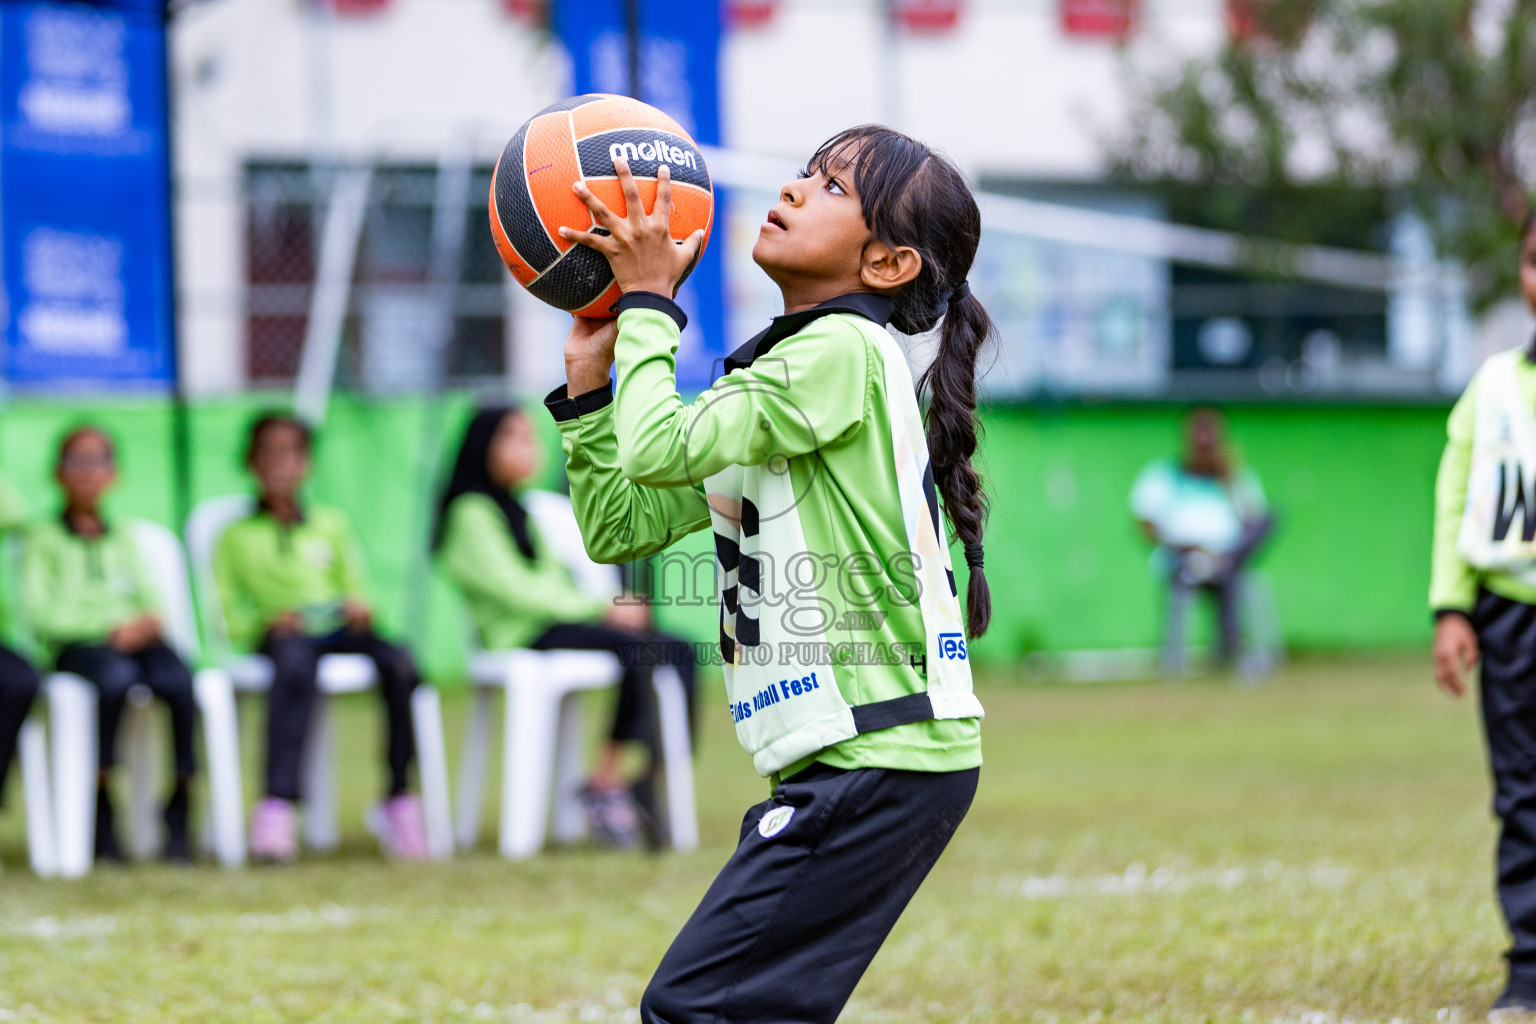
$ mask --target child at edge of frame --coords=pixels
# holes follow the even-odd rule
[[[677,245],[669,235],[670,184],[664,164],[650,215],[625,162],[615,161],[626,213],[614,214],[580,182],[574,186],[602,231],[561,233],[606,255],[621,291],[616,321],[576,320],[565,344],[567,383],[545,400],[562,433],[573,502],[590,554],[615,563],[655,553],[693,530],[712,529],[719,570],[720,646],[735,731],[774,794],[745,813],[739,845],[663,958],[640,1003],[641,1020],[650,1024],[836,1020],[875,954],[969,811],[979,779],[981,705],[973,694],[965,639],[982,635],[991,616],[981,541],[987,501],[976,469],[975,370],[992,323],[966,282],[981,236],[979,207],[959,170],[925,144],[879,125],[846,130],[821,145],[798,178],[785,183],[760,229],[752,257],[782,291],[785,312],[725,360],[725,373],[691,406],[678,396],[674,358],[687,319],[672,298],[702,244],[702,231]],[[943,324],[936,355],[915,386],[904,353],[886,326],[913,335]],[[971,570],[963,617],[939,509],[938,496]],[[904,650],[903,658],[794,660],[819,650]],[[809,580],[793,567],[810,559],[828,568]],[[918,407],[919,386],[930,395],[926,418]]]
[[[36,669],[22,652],[6,643],[11,637],[0,638],[0,812],[6,808],[7,781],[17,749],[20,734],[40,689],[40,679]],[[0,476],[0,544],[13,534],[20,535],[25,525],[26,513],[18,492],[4,476]],[[14,581],[10,581],[12,588],[5,596],[7,605],[16,593]],[[0,609],[0,619],[8,619],[12,608]],[[15,567],[5,563],[0,572],[9,573]],[[4,620],[0,625],[12,628],[13,622]]]
[[[1436,621],[1433,654],[1436,683],[1456,699],[1467,691],[1465,676],[1480,662],[1481,709],[1493,783],[1495,812],[1500,821],[1496,870],[1499,901],[1511,935],[1507,981],[1488,1016],[1495,1021],[1536,1020],[1536,864],[1536,570],[1536,505],[1529,472],[1536,467],[1536,337],[1524,346],[1493,355],[1480,368],[1449,415],[1447,442],[1437,474],[1430,602]],[[1536,312],[1536,210],[1521,225],[1519,282],[1526,302]]]

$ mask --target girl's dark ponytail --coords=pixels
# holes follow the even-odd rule
[[[911,247],[922,257],[918,276],[890,295],[895,302],[891,325],[907,335],[928,332],[943,320],[937,355],[918,380],[918,392],[929,396],[926,418],[931,473],[956,537],[962,542],[970,573],[966,606],[968,635],[973,638],[983,635],[991,617],[990,593],[983,567],[982,540],[988,505],[981,478],[971,462],[980,436],[976,416],[976,367],[981,349],[993,332],[993,323],[980,302],[970,294],[967,280],[980,240],[980,211],[966,181],[954,165],[916,140],[883,126],[868,125],[846,130],[824,144],[811,159],[809,168],[825,172],[851,164],[864,218],[874,235],[891,248]]]
[[[990,591],[983,567],[982,542],[988,503],[981,478],[971,462],[981,433],[976,417],[976,367],[980,351],[994,327],[982,304],[970,294],[964,282],[948,302],[935,357],[918,380],[919,393],[928,392],[927,433],[932,472],[950,522],[963,546],[969,574],[966,608],[967,634],[974,639],[987,630],[991,615]]]

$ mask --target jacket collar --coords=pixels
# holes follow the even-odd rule
[[[70,536],[84,538],[84,535],[77,530],[66,509],[60,512],[59,519],[65,530]],[[98,511],[97,517],[101,525],[102,531],[96,538],[85,538],[88,539],[96,539],[111,533],[111,522]]]
[[[303,524],[307,518],[303,501],[296,501],[295,505],[297,514],[297,518],[291,523],[285,523],[277,517],[264,497],[258,496],[256,500],[256,515],[265,515],[284,525],[294,526]]]
[[[854,313],[883,326],[889,323],[894,307],[894,300],[885,296],[868,293],[851,293],[835,298],[809,309],[773,318],[770,326],[745,343],[724,359],[722,375],[750,365],[780,341],[798,332],[817,319],[835,313]]]

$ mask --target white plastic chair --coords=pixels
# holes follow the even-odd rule
[[[616,657],[606,652],[551,650],[484,651],[472,624],[466,630],[468,675],[477,692],[462,757],[455,840],[460,849],[472,848],[478,838],[495,694],[504,694],[504,740],[499,848],[502,855],[515,861],[533,856],[542,849],[548,830],[558,842],[575,842],[584,836],[586,821],[579,795],[584,773],[581,691],[616,685],[622,670]],[[652,676],[659,722],[665,815],[671,847],[682,852],[697,848],[698,837],[687,699],[675,668],[659,665]],[[587,557],[568,498],[549,492],[530,491],[521,496],[545,544],[568,565],[582,588],[604,595],[619,593],[617,571],[611,566],[599,566]]]
[[[98,757],[97,694],[90,682],[70,673],[52,673],[45,682],[52,731],[53,779],[59,874],[74,879],[92,868]],[[238,763],[233,692],[228,674],[218,669],[201,669],[194,672],[194,694],[200,716],[208,768],[208,838],[218,861],[228,868],[242,865],[245,855],[238,774],[231,775],[230,765]],[[130,776],[129,853],[138,858],[152,857],[161,845],[161,827],[156,800],[157,756],[163,752],[149,689],[138,685],[131,690],[119,740]],[[183,549],[173,532],[150,521],[136,520],[125,523],[147,566],[162,603],[164,641],[190,666],[201,660]]]
[[[271,688],[273,667],[269,659],[261,655],[236,655],[231,648],[213,570],[214,551],[226,527],[253,512],[254,501],[246,495],[211,498],[197,505],[187,522],[186,538],[193,565],[193,577],[209,646],[218,662],[227,666],[236,692],[243,694],[265,693]],[[440,698],[435,686],[420,685],[411,697],[419,774],[429,850],[435,860],[452,856],[453,842]],[[320,700],[313,709],[303,757],[305,843],[314,850],[331,850],[338,845],[334,737],[327,700]],[[318,668],[318,692],[326,698],[373,689],[378,684],[375,666],[365,655],[334,654],[321,657]]]
[[[58,845],[48,757],[47,729],[42,720],[34,713],[24,723],[17,738],[17,759],[26,817],[26,833],[29,862],[34,873],[41,877],[53,877],[59,873]]]

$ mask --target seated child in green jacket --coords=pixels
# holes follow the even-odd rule
[[[64,494],[65,506],[59,517],[40,521],[28,532],[22,569],[24,598],[31,624],[41,647],[52,656],[58,670],[87,678],[98,689],[99,771],[94,845],[97,860],[122,860],[108,787],[117,758],[116,737],[131,687],[141,684],[167,705],[170,713],[174,760],[174,787],[164,809],[167,859],[190,861],[188,784],[194,772],[194,690],[190,670],[162,639],[158,597],[133,539],[104,518],[99,502],[117,480],[114,444],[98,426],[80,426],[66,434],[57,453],[56,478]]]
[[[251,426],[245,463],[258,482],[256,512],[232,524],[221,537],[215,553],[215,576],[230,636],[236,646],[258,651],[273,661],[273,679],[268,701],[265,795],[253,812],[250,845],[253,858],[287,862],[296,858],[295,805],[300,799],[300,765],[316,693],[320,657],[335,653],[362,653],[375,663],[386,711],[388,779],[384,802],[370,818],[388,854],[401,859],[426,860],[428,853],[421,802],[409,789],[408,772],[415,755],[411,696],[420,680],[410,652],[376,634],[366,594],[360,550],[345,515],[338,510],[303,505],[300,494],[311,465],[311,430],[289,414],[266,414]]]
[[[15,752],[20,731],[39,689],[38,674],[25,658],[11,648],[0,643],[0,808],[5,804],[6,781]],[[6,480],[0,477],[0,535],[7,535],[23,526],[24,514],[19,498]]]

